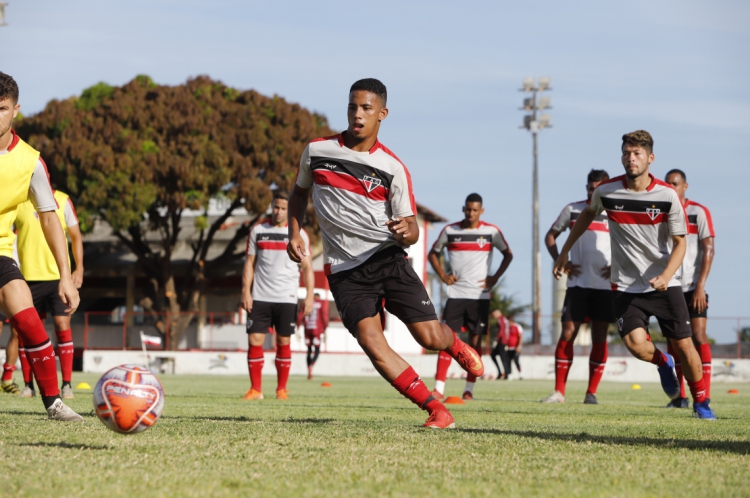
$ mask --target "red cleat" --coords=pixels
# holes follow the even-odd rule
[[[422,427],[437,429],[446,429],[455,428],[454,418],[450,412],[446,409],[440,409],[432,412],[429,417],[425,423]]]
[[[484,366],[481,358],[472,347],[462,341],[456,356],[452,356],[466,372],[480,378],[484,373]],[[446,352],[451,353],[447,349]]]
[[[441,393],[436,389],[432,391],[431,394],[436,400],[441,401],[444,399],[444,394]]]
[[[465,391],[462,396],[462,398],[463,400],[472,401],[474,400],[473,395],[470,391]]]

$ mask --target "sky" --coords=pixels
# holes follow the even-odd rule
[[[327,116],[333,129],[345,129],[348,86],[358,78],[377,77],[387,84],[389,113],[379,137],[410,168],[417,200],[452,221],[460,221],[462,201],[473,191],[485,197],[485,220],[499,226],[515,255],[504,281],[504,291],[531,302],[532,232],[532,143],[530,133],[518,128],[523,120],[521,82],[526,77],[551,76],[552,126],[539,134],[540,202],[540,239],[567,203],[585,198],[585,179],[590,168],[605,169],[613,176],[623,173],[619,157],[622,134],[638,129],[650,130],[655,140],[653,172],[660,179],[672,167],[682,168],[688,175],[688,196],[711,209],[716,229],[716,259],[707,285],[711,316],[750,316],[750,266],[746,263],[750,204],[744,201],[750,177],[748,150],[750,143],[750,56],[750,3],[743,1],[630,1],[446,2],[442,1],[384,2],[133,1],[121,2],[39,0],[13,2],[6,8],[7,26],[0,28],[0,70],[14,76],[21,87],[22,112],[30,115],[43,109],[47,101],[71,96],[100,81],[120,86],[139,74],[147,74],[160,84],[175,85],[204,74],[232,86],[281,97]],[[542,313],[551,313],[552,259],[544,252]],[[736,321],[710,320],[708,334],[723,343],[732,340]],[[428,236],[432,243],[440,226]]]

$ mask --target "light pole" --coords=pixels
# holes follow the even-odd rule
[[[5,9],[8,4],[5,2],[0,2],[0,26],[6,26],[5,19]]]
[[[532,205],[533,217],[533,246],[532,259],[533,263],[532,280],[532,331],[534,344],[538,345],[540,341],[541,322],[540,318],[541,302],[541,256],[539,240],[539,206],[538,183],[538,165],[537,134],[539,130],[552,126],[549,114],[541,114],[537,115],[537,111],[541,111],[550,107],[550,97],[536,96],[542,92],[551,90],[549,77],[540,77],[537,84],[534,78],[524,78],[522,92],[531,92],[531,97],[524,99],[522,110],[530,113],[525,115],[522,127],[530,131],[533,139],[533,201]]]

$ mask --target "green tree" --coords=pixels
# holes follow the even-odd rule
[[[251,225],[242,225],[225,251],[212,258],[207,257],[217,232],[235,209],[244,206],[251,213],[264,213],[271,199],[271,184],[287,190],[293,186],[299,158],[305,145],[313,138],[332,134],[325,118],[275,96],[270,98],[253,91],[239,91],[202,75],[177,86],[156,85],[148,76],[139,76],[120,88],[101,83],[84,90],[80,97],[50,101],[42,112],[17,122],[17,132],[39,151],[48,163],[53,183],[66,190],[75,200],[83,232],[90,230],[96,219],[106,220],[119,240],[134,253],[143,272],[151,278],[150,292],[156,311],[195,312],[208,279],[243,253],[235,251],[236,244],[247,236]],[[197,239],[189,241],[193,257],[176,265],[172,258],[178,245],[182,215],[185,209],[206,210],[212,197],[227,199],[227,210],[210,225],[204,216],[196,219]],[[175,346],[192,316],[172,321],[171,344]]]
[[[527,312],[530,308],[530,304],[520,304],[517,299],[516,295],[512,294],[505,294],[500,291],[504,284],[504,279],[501,279],[492,291],[490,303],[490,311],[496,310],[500,310],[503,315],[509,318],[514,318]],[[497,324],[494,317],[490,316],[490,326],[495,328]],[[529,327],[525,323],[518,321],[523,327]]]

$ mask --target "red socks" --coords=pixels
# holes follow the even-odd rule
[[[59,389],[57,385],[57,378],[55,353],[45,329],[35,309],[27,308],[10,318],[11,325],[18,331],[19,337],[25,346],[26,354],[31,365],[31,369],[36,379],[39,390],[46,407],[50,406],[59,395]]]
[[[27,386],[28,385],[33,382],[33,376],[31,371],[31,367],[28,360],[25,349],[20,339],[19,340],[19,355],[24,382]]]
[[[574,357],[573,342],[559,340],[555,352],[555,390],[564,395],[565,391],[568,374]]]
[[[448,353],[444,351],[440,351],[438,354],[437,363],[437,369],[435,377],[436,381],[440,381],[445,382],[447,378],[447,374],[452,361],[451,357]]]
[[[608,356],[608,345],[605,341],[604,343],[593,343],[589,361],[589,382],[587,392],[595,395],[603,374]]]
[[[63,383],[71,383],[73,366],[74,346],[72,338],[72,331],[70,329],[56,332],[57,337],[58,355],[59,356]]]
[[[652,358],[650,362],[658,367],[659,367],[663,366],[667,364],[667,360],[665,355],[659,350],[656,347]]]
[[[690,389],[694,404],[696,403],[700,403],[706,400],[707,396],[706,384],[703,377],[697,381],[693,381],[687,380],[687,383]]]
[[[460,349],[462,342],[454,332],[454,340],[451,346],[445,349],[444,351],[452,357],[456,357]]]
[[[680,386],[680,398],[686,398],[684,376],[681,365],[681,361],[680,356],[676,354],[670,340],[668,343],[668,353],[672,355],[674,359],[675,363],[675,369],[679,386]]]
[[[277,349],[275,361],[278,382],[277,391],[286,390],[292,361],[291,356],[291,347],[289,343],[285,345],[277,345]]]
[[[405,371],[400,374],[392,383],[393,387],[401,394],[421,408],[431,414],[437,410],[446,410],[445,406],[439,401],[434,398],[422,380],[421,380],[412,367],[408,367]]]
[[[7,382],[12,381],[13,377],[13,373],[16,369],[15,365],[11,365],[7,363],[3,363],[3,367],[2,381]]]
[[[248,351],[248,366],[251,383],[251,388],[259,392],[262,392],[262,371],[264,364],[264,355],[262,346],[254,346],[250,345]]]
[[[706,343],[707,344],[700,344],[698,350],[699,354],[701,358],[703,371],[703,379],[705,383],[706,397],[710,398],[711,379],[712,371],[712,354],[710,344]]]

